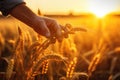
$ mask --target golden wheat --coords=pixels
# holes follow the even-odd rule
[[[100,54],[97,54],[93,59],[88,68],[88,74],[91,75],[91,73],[95,70],[98,63],[100,59]]]
[[[8,66],[6,72],[6,78],[9,80],[11,77],[13,73],[14,63],[14,59],[10,59],[8,63]]]
[[[72,78],[74,70],[75,67],[77,62],[77,58],[76,57],[74,58],[73,59],[68,66],[66,76],[68,79]]]
[[[42,73],[42,74],[46,74],[48,70],[48,64],[49,64],[48,60],[47,60],[43,62]]]
[[[57,61],[62,60],[62,61],[66,60],[66,58],[61,56],[62,55],[54,54],[49,54],[42,56],[33,66],[30,72],[28,73],[31,73],[27,75],[29,75],[29,79],[27,80],[31,80],[32,79],[31,76],[32,78],[35,73],[36,75],[36,73],[39,69],[41,66],[43,61],[44,62],[46,60],[51,60],[49,59],[55,60],[59,60]]]

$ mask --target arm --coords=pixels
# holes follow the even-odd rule
[[[37,18],[39,17],[33,13],[25,4],[20,4],[22,5],[19,5],[14,8],[13,9],[10,13],[10,14],[19,20],[23,22],[32,28],[38,33],[47,37],[51,36],[50,35],[50,32],[46,25],[44,21],[41,17]]]
[[[16,18],[29,26],[34,29],[37,33],[42,35],[46,37],[50,37],[53,36],[57,38],[59,42],[60,41],[62,40],[62,32],[61,28],[57,22],[55,20],[48,18],[38,16],[34,13],[24,4],[23,0],[5,0],[4,3],[4,5],[1,11],[2,11],[3,15],[7,15],[10,14]],[[10,5],[11,4],[13,5]]]
[[[11,15],[23,22],[28,25],[36,31],[37,33],[47,37],[53,36],[57,38],[59,42],[60,41],[62,40],[62,32],[61,28],[57,22],[55,20],[48,18],[38,16],[29,9],[25,4],[23,4],[16,6],[10,13]]]

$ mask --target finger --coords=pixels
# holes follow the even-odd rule
[[[63,38],[62,37],[62,30],[60,26],[59,25],[56,20],[48,18],[43,17],[43,18],[46,23],[46,24],[50,31],[51,35],[51,37],[55,37],[59,42],[61,42]]]
[[[59,42],[62,42],[63,38],[62,31],[60,30],[59,29],[56,33],[56,37]]]
[[[63,38],[61,26],[60,25],[59,26],[57,22],[55,25],[54,23],[55,32],[56,32],[55,36],[59,42],[62,42]]]
[[[38,25],[34,27],[34,29],[37,33],[42,35],[48,38],[50,37],[50,32],[48,28],[47,27],[47,26],[44,21],[41,21],[35,25]]]

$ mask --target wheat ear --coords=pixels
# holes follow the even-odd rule
[[[42,65],[42,61],[43,62],[46,60],[50,60],[50,59],[54,60],[58,60],[58,61],[62,60],[62,61],[66,60],[66,58],[61,56],[62,55],[54,54],[49,54],[45,55],[42,57],[33,65],[32,70],[32,72],[31,70],[29,76],[31,77],[27,80],[31,80],[31,78],[34,74],[35,73],[37,72]]]
[[[13,72],[14,64],[14,59],[10,59],[9,64],[8,62],[8,66],[6,72],[6,76],[7,80],[9,80],[11,77]]]

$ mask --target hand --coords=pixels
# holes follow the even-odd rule
[[[62,40],[62,31],[60,26],[55,20],[48,18],[38,16],[34,13],[30,10],[32,9],[29,9],[25,4],[21,4],[17,6],[10,11],[10,14],[16,18],[23,22],[35,30],[37,33],[42,35],[48,38],[53,37],[55,37],[60,43]]]
[[[63,38],[62,39],[63,35],[62,37],[62,31],[61,27],[57,22],[56,20],[50,18],[37,16],[36,19],[35,18],[33,22],[32,22],[34,25],[33,29],[38,33],[48,38],[53,37],[54,37],[60,42],[61,42]]]

